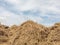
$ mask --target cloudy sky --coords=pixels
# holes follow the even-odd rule
[[[60,22],[60,0],[0,0],[0,22],[3,24],[8,25],[17,24],[21,24],[21,23],[26,21],[27,20],[32,20],[38,23],[43,24],[49,26],[47,25],[51,25],[57,22]]]

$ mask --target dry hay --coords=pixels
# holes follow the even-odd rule
[[[26,22],[25,22],[19,26],[14,25],[10,27],[3,25],[0,24],[0,45],[60,45],[60,23],[56,23],[55,25],[50,27],[46,27],[40,24],[38,24],[32,21],[28,21]]]

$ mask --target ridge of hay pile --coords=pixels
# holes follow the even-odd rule
[[[0,24],[0,45],[60,45],[60,23],[55,23],[54,26],[48,27],[46,27],[40,24],[38,24],[32,21],[27,21],[22,24],[18,26],[16,25],[11,26],[11,27],[4,25]]]

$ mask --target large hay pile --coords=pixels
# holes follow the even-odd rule
[[[50,27],[46,27],[40,24],[38,24],[32,21],[28,21],[26,22],[25,22],[19,26],[14,25],[10,27],[3,25],[0,24],[0,45],[60,45],[60,23],[56,23],[55,25]]]

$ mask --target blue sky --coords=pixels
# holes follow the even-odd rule
[[[57,22],[60,22],[60,0],[0,0],[0,21],[2,24],[9,25],[9,26],[14,24],[18,24],[17,25],[22,23],[23,22],[27,21],[28,20],[32,20],[38,23],[42,24],[46,26],[49,26]]]

